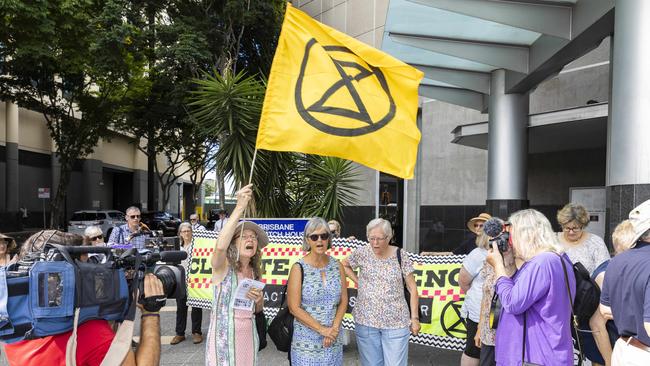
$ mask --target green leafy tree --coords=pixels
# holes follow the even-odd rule
[[[354,204],[357,187],[356,173],[351,163],[337,158],[291,153],[260,150],[257,154],[252,179],[257,197],[252,214],[256,216],[277,217],[297,216],[319,216],[341,219],[343,206]],[[198,86],[190,104],[197,122],[205,132],[214,136],[219,136],[221,143],[216,156],[217,164],[217,171],[228,177],[232,177],[237,187],[247,184],[251,170],[259,121],[265,90],[264,84],[257,79],[242,72],[235,74],[227,72],[223,76],[215,70],[210,74],[205,74],[203,79],[194,80]]]
[[[60,165],[60,176],[51,205],[51,227],[60,227],[65,219],[63,210],[72,168],[76,160],[84,157],[93,151],[100,138],[108,136],[108,128],[115,117],[116,105],[125,93],[125,81],[128,71],[137,60],[131,58],[132,48],[126,35],[131,31],[122,24],[121,17],[125,15],[115,1],[69,0],[64,2],[46,1],[0,1],[1,22],[0,31],[0,60],[2,60],[0,76],[0,98],[16,102],[19,106],[42,113],[56,148],[55,154]]]

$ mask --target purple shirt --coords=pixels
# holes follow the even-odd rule
[[[496,333],[496,365],[521,365],[523,334],[523,316],[525,311],[527,324],[525,361],[542,365],[573,365],[573,345],[571,335],[571,307],[566,287],[564,271],[558,255],[550,252],[545,252],[537,255],[523,265],[512,278],[500,277],[496,284],[496,292],[499,296],[503,308]],[[572,297],[575,297],[575,280],[570,259],[563,253],[565,261]]]

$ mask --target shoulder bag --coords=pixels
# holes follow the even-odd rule
[[[294,316],[290,312],[287,303],[286,294],[287,288],[286,284],[283,289],[284,296],[280,309],[275,317],[270,324],[268,330],[269,335],[279,351],[286,352],[290,350],[292,341]],[[304,277],[304,273],[302,265],[298,262],[296,263],[300,266],[301,276],[301,290]]]

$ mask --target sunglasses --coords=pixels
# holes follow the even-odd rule
[[[329,233],[324,233],[320,234],[313,234],[308,236],[308,238],[312,241],[317,241],[320,236],[321,241],[322,240],[328,240],[330,235]]]
[[[128,217],[131,219],[138,219],[142,216],[140,215],[129,215]]]
[[[91,241],[95,241],[99,239],[102,239],[103,237],[103,235],[97,235],[99,236],[91,237],[88,239]]]

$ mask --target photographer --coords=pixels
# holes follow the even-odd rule
[[[76,364],[85,366],[100,365],[105,357],[113,364],[129,365],[158,365],[160,358],[160,320],[158,311],[149,312],[139,305],[142,314],[140,343],[135,353],[129,348],[123,360],[112,358],[109,353],[115,334],[107,320],[91,320],[79,325],[76,331]],[[5,352],[9,365],[15,366],[36,365],[66,366],[66,348],[73,331],[30,340],[25,340],[5,345]],[[48,242],[68,246],[82,246],[83,238],[79,235],[52,230],[45,230],[32,235],[21,248],[20,259],[29,255],[40,255]],[[164,295],[162,282],[154,274],[147,274],[144,279],[144,299]],[[120,343],[130,343],[131,339],[119,339]]]
[[[494,269],[497,280],[495,292],[499,295],[502,309],[497,327],[495,351],[497,365],[519,365],[525,362],[542,365],[573,365],[573,344],[571,334],[571,306],[575,292],[575,278],[569,258],[564,254],[556,236],[547,218],[536,210],[529,209],[515,212],[510,218],[510,224],[506,226],[510,235],[510,242],[516,257],[524,262],[511,279],[507,274],[502,254],[494,242],[486,260]],[[571,300],[567,291],[571,293]]]

